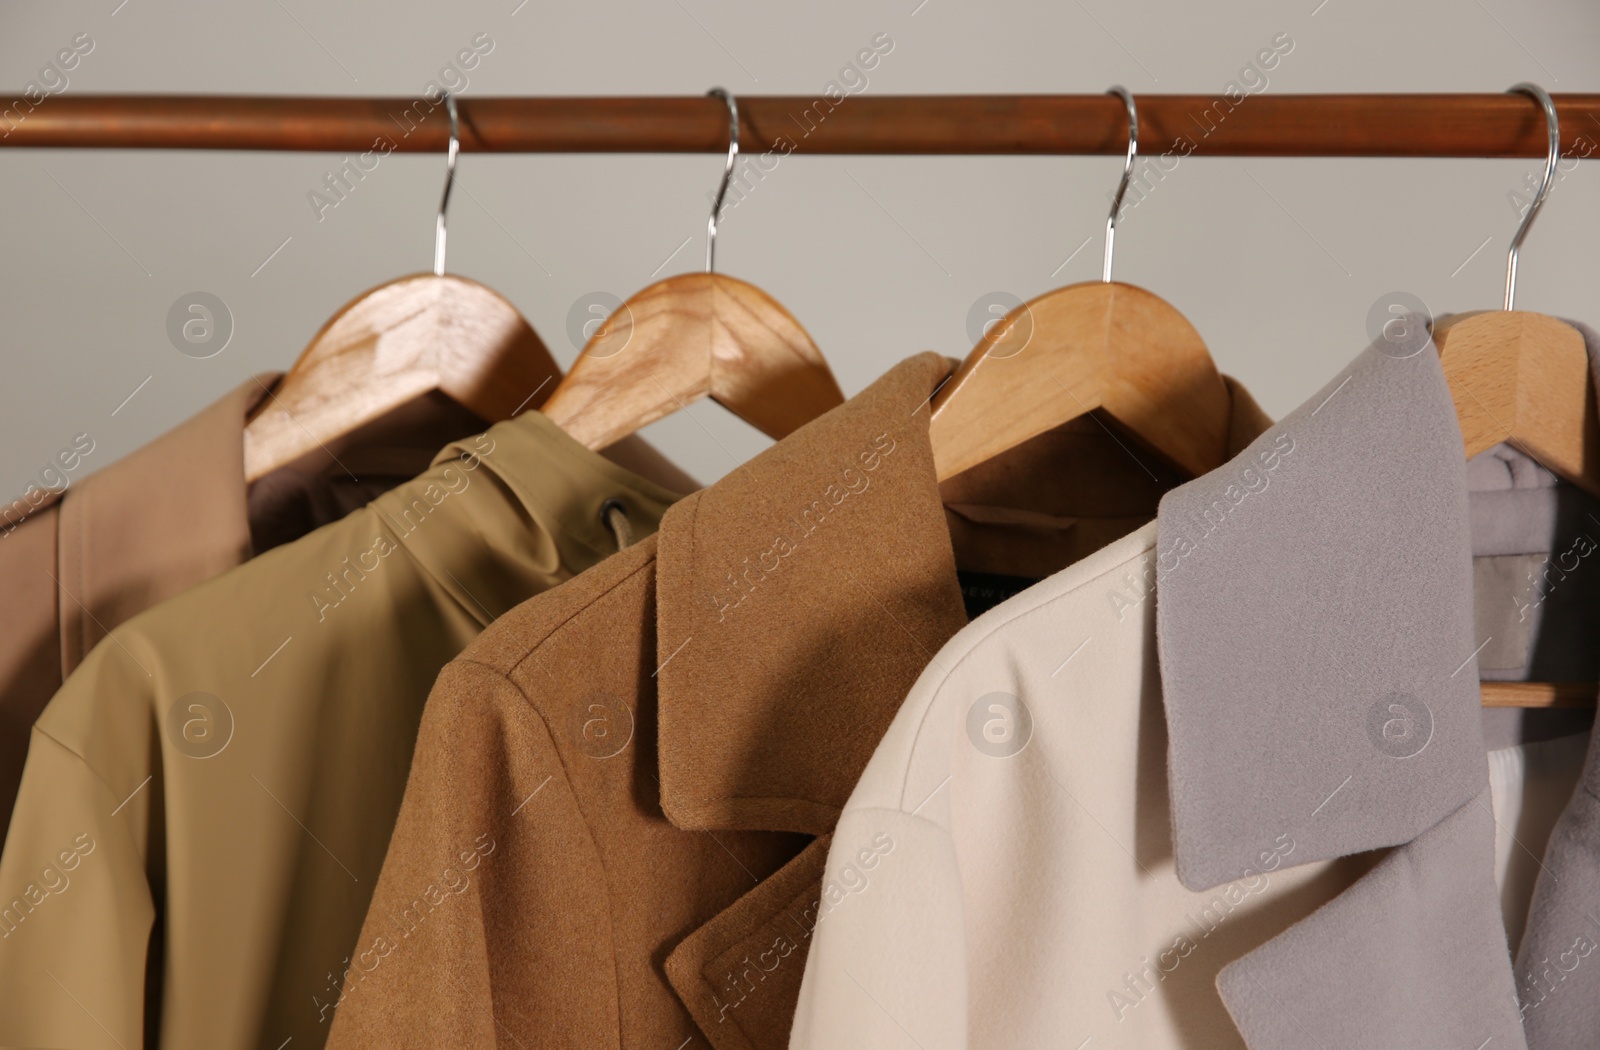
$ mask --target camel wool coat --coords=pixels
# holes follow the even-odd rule
[[[953,364],[934,354],[909,358],[858,395],[667,512],[658,535],[503,616],[442,673],[425,710],[405,799],[368,917],[348,966],[329,1044],[333,1048],[778,1048],[786,1045],[807,950],[828,894],[821,875],[830,835],[853,786],[918,673],[980,605],[1056,559],[1081,555],[1153,516],[1161,486],[1091,421],[1066,436],[1095,455],[1082,476],[1051,435],[1022,448],[992,471],[938,484],[928,436],[928,401]],[[1238,415],[1254,421],[1260,412],[1230,383]],[[1043,484],[1052,461],[1065,484]]]

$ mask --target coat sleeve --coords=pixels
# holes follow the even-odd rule
[[[847,809],[834,834],[826,865],[817,926],[807,959],[790,1044],[791,1050],[861,1050],[903,1046],[934,1050],[963,1050],[967,1045],[967,984],[962,893],[954,846],[945,828],[915,815],[888,808]]]
[[[37,727],[33,731],[17,803],[0,862],[0,1046],[51,1046],[67,1050],[123,1050],[143,1045],[147,954],[155,914],[141,842],[133,832],[150,818],[149,790],[117,793],[80,756]]]
[[[400,813],[377,886],[337,1002],[328,1004],[331,1050],[416,1047],[489,1048],[612,1045],[619,1018],[604,873],[544,720],[516,685],[491,668],[460,658],[445,667],[428,700]]]

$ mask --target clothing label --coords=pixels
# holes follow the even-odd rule
[[[967,616],[971,620],[1040,581],[1036,579],[1009,575],[979,572],[957,569],[957,575]]]

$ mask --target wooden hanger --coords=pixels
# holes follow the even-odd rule
[[[545,413],[588,448],[603,448],[693,401],[708,396],[772,438],[781,438],[842,402],[844,397],[822,354],[797,320],[773,299],[753,285],[713,272],[717,220],[738,153],[737,102],[723,89],[710,92],[724,99],[730,111],[730,147],[725,170],[709,222],[706,273],[676,275],[645,288],[619,307],[590,338],[571,369],[542,407]]]
[[[1467,458],[1507,441],[1525,452],[1555,474],[1600,498],[1600,442],[1587,352],[1582,335],[1570,325],[1543,314],[1507,309],[1454,317],[1434,331],[1448,385],[1455,400]]]
[[[1082,415],[1098,409],[1191,475],[1202,475],[1225,462],[1230,421],[1229,394],[1200,335],[1173,306],[1142,288],[1110,280],[1115,225],[1137,152],[1137,113],[1131,94],[1121,87],[1111,89],[1127,104],[1129,140],[1125,170],[1108,218],[1103,279],[1054,290],[1015,309],[986,333],[933,402],[930,433],[937,472],[941,481]]]
[[[343,306],[320,330],[274,390],[253,411],[244,430],[245,475],[250,483],[431,390],[441,391],[489,423],[503,420],[548,391],[561,371],[547,348],[515,307],[492,289],[466,278],[444,274],[445,219],[458,149],[455,98],[445,93],[451,123],[446,182],[437,221],[434,272],[410,275],[369,290]]]
[[[1518,251],[1548,192],[1559,154],[1559,127],[1553,102],[1542,87],[1522,82],[1509,90],[1531,94],[1544,109],[1549,133],[1547,165],[1541,186],[1514,236],[1509,248],[1504,309],[1461,316],[1435,328],[1433,337],[1456,408],[1467,459],[1504,442],[1512,444],[1561,477],[1600,498],[1600,439],[1586,347],[1582,335],[1569,324],[1542,314],[1513,310]],[[1501,707],[1553,707],[1594,706],[1599,685],[1589,683],[1482,682],[1482,705]]]

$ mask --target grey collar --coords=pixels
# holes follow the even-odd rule
[[[1176,863],[1180,880],[1192,890],[1208,889],[1259,870],[1261,854],[1285,833],[1295,842],[1294,863],[1307,863],[1410,842],[1475,796],[1487,782],[1474,657],[1471,562],[1465,463],[1456,417],[1437,354],[1429,348],[1397,358],[1374,345],[1309,400],[1223,467],[1171,492],[1160,503],[1158,522],[1158,638],[1170,742],[1169,760]]]
[[[1251,1048],[1315,1046],[1525,1046],[1493,877],[1493,830],[1479,712],[1465,462],[1454,407],[1432,344],[1408,355],[1386,344],[1370,347],[1307,402],[1225,466],[1166,495],[1158,516],[1157,630],[1169,736],[1169,771],[1177,877],[1191,890],[1207,889],[1260,872],[1284,855],[1294,865],[1400,846],[1334,902],[1224,970],[1217,981],[1224,1000]]]

